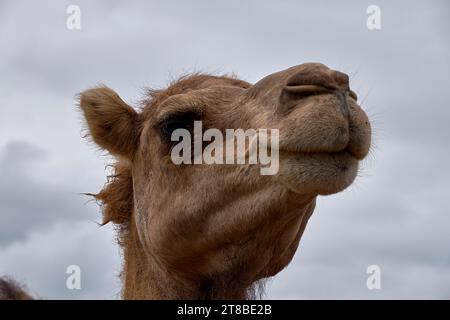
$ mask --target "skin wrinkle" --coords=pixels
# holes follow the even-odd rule
[[[296,250],[309,218],[314,210],[317,196],[341,192],[355,180],[359,160],[365,158],[370,146],[370,124],[364,112],[350,95],[348,77],[321,64],[310,63],[293,67],[268,76],[253,85],[234,77],[197,74],[182,77],[162,90],[150,90],[139,111],[130,107],[112,90],[106,87],[94,88],[80,94],[80,104],[93,140],[101,147],[117,157],[116,174],[95,197],[103,203],[104,223],[112,222],[118,226],[118,237],[124,259],[122,296],[126,299],[240,299],[257,297],[256,287],[262,287],[264,278],[277,274],[290,262]],[[198,112],[205,128],[215,128],[224,133],[226,129],[253,129],[263,128],[280,130],[280,161],[279,172],[271,176],[260,176],[260,165],[215,164],[211,165],[176,165],[171,161],[167,138],[158,123],[187,112]],[[283,95],[284,87],[293,85],[302,94]],[[334,92],[319,90],[318,85]]]

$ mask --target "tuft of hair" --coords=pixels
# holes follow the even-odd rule
[[[177,94],[181,94],[189,91],[199,89],[210,81],[217,79],[226,79],[230,85],[239,86],[243,88],[247,88],[251,87],[251,84],[245,81],[241,80],[234,74],[217,76],[211,74],[198,72],[183,75],[171,81],[165,89],[159,89],[151,88],[145,89],[144,97],[140,102],[142,114],[144,119],[149,118],[149,113],[153,112],[154,107],[160,104],[169,97]]]
[[[0,277],[0,300],[34,300],[34,299],[30,294],[26,292],[24,286],[18,283],[12,279],[6,277],[2,277],[1,279]]]
[[[266,284],[268,280],[267,278],[264,278],[259,280],[250,286],[247,290],[247,299],[250,300],[262,300],[266,294]]]
[[[126,163],[120,161],[112,165],[113,172],[108,178],[107,182],[99,193],[95,194],[86,194],[94,197],[94,199],[100,202],[103,216],[102,225],[112,222],[118,230],[118,243],[123,246],[124,241],[126,237],[133,208],[133,181],[131,171],[129,167]]]

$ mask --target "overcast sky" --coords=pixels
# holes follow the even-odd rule
[[[341,194],[320,198],[292,263],[276,277],[268,282],[266,298],[280,299],[343,298],[450,298],[450,124],[450,19],[450,3],[443,1],[412,2],[390,1],[210,1],[80,1],[0,1],[0,274],[8,274],[25,283],[34,292],[45,298],[117,298],[121,288],[117,278],[121,265],[112,226],[98,228],[99,208],[78,193],[98,191],[105,181],[105,166],[109,158],[81,139],[81,119],[76,110],[74,94],[101,82],[112,87],[130,104],[140,100],[143,86],[162,87],[172,78],[190,71],[233,72],[248,81],[255,82],[266,75],[305,62],[317,61],[350,74],[353,88],[371,118],[374,131],[374,146],[355,183]],[[66,290],[66,267],[73,263],[82,268],[82,290]],[[66,9],[71,3],[81,7],[81,30],[68,30]],[[373,3],[381,8],[381,30],[368,30],[366,8]],[[381,267],[381,290],[368,290],[366,269],[370,264]]]

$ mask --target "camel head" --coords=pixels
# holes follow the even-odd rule
[[[367,155],[370,146],[371,130],[368,118],[357,102],[356,94],[350,89],[348,76],[318,63],[301,64],[270,75],[253,85],[233,77],[196,74],[182,78],[163,90],[151,90],[139,111],[129,106],[112,90],[106,87],[96,87],[80,94],[80,105],[93,141],[116,157],[115,174],[96,197],[103,202],[104,223],[112,221],[119,226],[119,239],[124,251],[124,298],[246,298],[254,284],[281,271],[292,259],[308,219],[314,210],[316,197],[340,192],[350,185],[357,175],[359,161]],[[214,129],[225,137],[228,129],[259,129],[278,130],[277,152],[280,156],[277,171],[271,174],[261,174],[262,163],[173,163],[172,151],[177,143],[172,138],[177,128],[193,133],[195,121],[201,121],[203,130]],[[208,148],[208,142],[203,140],[200,149]]]

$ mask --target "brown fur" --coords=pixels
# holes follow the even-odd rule
[[[101,192],[94,196],[103,203],[103,223],[112,222],[119,226],[119,243],[123,249],[124,265],[122,276],[124,299],[248,299],[254,284],[281,271],[292,259],[308,220],[314,209],[316,196],[335,193],[347,188],[355,178],[359,161],[366,156],[370,145],[370,125],[365,114],[357,104],[355,94],[349,90],[348,77],[319,64],[304,64],[270,75],[253,85],[232,77],[220,77],[198,74],[182,78],[164,90],[151,91],[139,113],[130,107],[111,89],[104,87],[91,89],[80,94],[80,104],[93,140],[101,147],[117,157],[114,174]],[[174,165],[169,158],[170,147],[161,136],[158,124],[172,114],[191,111],[201,115],[204,126],[223,131],[228,128],[274,128],[280,130],[280,172],[273,176],[260,176],[258,165]]]
[[[29,294],[25,291],[23,286],[19,284],[15,281],[11,279],[5,278],[0,278],[0,300],[33,300],[34,298]]]
[[[112,90],[106,87],[99,87],[97,88],[83,92],[80,98],[80,104],[83,108],[86,117],[92,120],[87,123],[94,142],[114,155],[131,157],[137,147],[138,139],[137,131],[131,131],[126,129],[129,127],[139,127],[139,118],[137,113],[130,107]],[[120,137],[120,139],[115,138]]]

